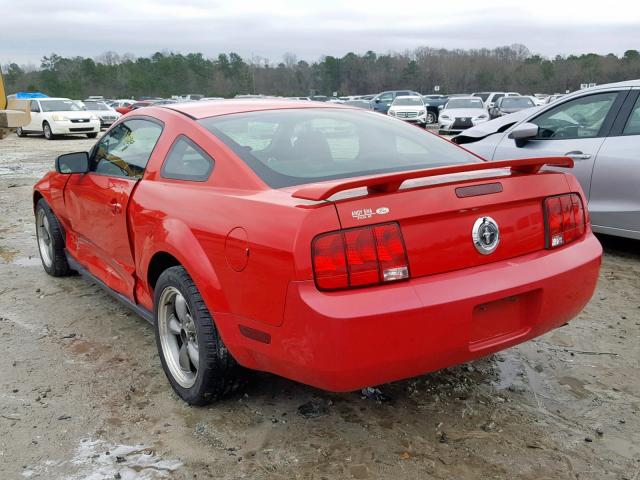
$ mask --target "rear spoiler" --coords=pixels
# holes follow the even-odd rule
[[[363,187],[367,187],[369,193],[385,193],[397,191],[405,180],[458,173],[503,168],[510,168],[511,172],[517,174],[536,174],[544,165],[571,168],[575,165],[570,157],[549,157],[547,158],[532,158],[465,164],[401,172],[343,180],[324,182],[306,186],[295,191],[292,197],[315,201],[326,200],[338,192]]]

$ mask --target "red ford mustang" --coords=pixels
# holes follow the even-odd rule
[[[124,116],[99,141],[91,151],[62,155],[56,161],[56,171],[48,173],[35,187],[33,196],[39,249],[46,272],[57,277],[77,271],[99,283],[153,324],[163,369],[179,397],[195,405],[219,397],[235,384],[242,366],[271,372],[330,391],[347,391],[422,374],[507,348],[560,326],[579,313],[594,292],[602,254],[601,246],[591,232],[585,197],[573,176],[557,170],[573,166],[569,158],[528,159],[488,163],[439,137],[387,116],[335,105],[267,101],[232,101],[149,107]],[[539,171],[544,164],[557,167],[555,171]]]

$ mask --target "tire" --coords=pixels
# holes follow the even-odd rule
[[[48,122],[45,121],[43,124],[43,132],[45,139],[50,140],[51,140],[55,139],[55,135],[52,133],[51,128]]]
[[[97,137],[97,133],[93,132],[94,133],[87,133],[86,135],[89,139],[93,139]]]
[[[16,135],[21,138],[27,137],[26,136],[26,134],[22,128],[23,127],[18,127],[16,130]]]
[[[35,214],[37,243],[40,256],[44,270],[51,276],[58,277],[70,275],[72,272],[67,261],[65,253],[64,235],[58,220],[44,199],[40,199],[36,205]]]
[[[435,114],[431,112],[427,112],[426,117],[426,124],[431,124],[435,123],[437,119]]]
[[[154,322],[156,342],[163,370],[176,394],[187,403],[193,405],[202,405],[212,402],[229,394],[239,386],[241,378],[241,368],[231,356],[218,332],[212,317],[198,289],[185,269],[181,266],[174,266],[167,269],[161,274],[154,289]],[[197,358],[195,363],[192,358]]]

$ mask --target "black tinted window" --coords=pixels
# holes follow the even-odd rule
[[[147,120],[133,119],[119,124],[103,137],[96,146],[91,167],[91,170],[97,173],[113,176],[141,178],[151,154],[162,131],[162,127],[157,123]]]
[[[162,168],[161,175],[164,178],[195,181],[206,181],[211,173],[214,163],[213,159],[206,154],[202,149],[185,136],[180,136],[174,143],[166,158]]]
[[[477,162],[478,158],[440,138],[407,124],[377,113],[347,109],[314,108],[310,109],[286,109],[216,116],[198,121],[206,128],[229,146],[257,175],[274,188],[310,183],[318,181],[448,165]]]

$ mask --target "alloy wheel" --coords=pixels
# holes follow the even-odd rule
[[[195,383],[199,365],[199,348],[196,327],[188,305],[184,297],[176,287],[168,286],[163,290],[159,300],[157,317],[160,341],[164,358],[171,374],[178,384],[184,388],[190,388]]]

